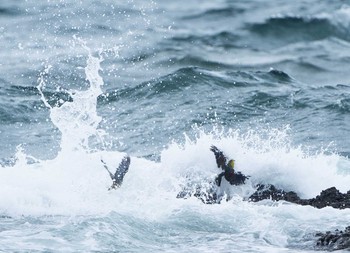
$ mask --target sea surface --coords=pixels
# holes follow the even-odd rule
[[[283,189],[295,191],[302,198],[312,198],[328,187],[336,186],[343,193],[350,189],[350,2],[339,0],[309,1],[255,0],[198,0],[176,1],[162,0],[90,1],[46,0],[0,0],[0,252],[312,252],[317,249],[315,233],[344,228],[350,225],[350,210],[322,209],[267,200],[259,203],[250,203],[247,199],[259,183],[272,184]],[[236,162],[236,170],[250,176],[246,185],[233,187],[223,183],[230,200],[207,206],[196,198],[178,199],[177,194],[188,184],[208,185],[220,171],[209,148],[214,144]],[[127,153],[131,158],[131,165],[121,187],[114,191],[107,191],[112,182],[102,164],[101,159],[113,170]]]

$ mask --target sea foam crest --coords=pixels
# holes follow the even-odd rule
[[[200,130],[197,138],[192,139],[186,136],[183,144],[172,143],[169,148],[163,151],[161,157],[163,166],[168,167],[177,175],[200,174],[204,178],[214,178],[220,171],[216,166],[214,156],[209,149],[213,144],[225,152],[226,156],[235,159],[236,170],[250,176],[250,183],[253,187],[257,184],[261,183],[266,184],[273,184],[283,189],[295,191],[302,197],[308,198],[317,196],[324,189],[334,186],[344,192],[348,191],[350,180],[350,160],[337,154],[327,154],[328,150],[322,150],[316,153],[312,154],[304,147],[300,146],[294,146],[291,144],[288,126],[284,129],[277,129],[253,130],[243,133],[239,130],[215,131],[208,133]]]

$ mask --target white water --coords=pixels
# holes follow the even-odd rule
[[[237,130],[218,130],[208,133],[198,130],[198,137],[192,140],[186,137],[184,144],[172,143],[162,151],[160,163],[132,156],[130,169],[121,188],[115,191],[106,191],[111,184],[111,180],[99,160],[104,159],[110,168],[116,167],[125,154],[117,151],[98,151],[89,149],[89,139],[103,137],[104,131],[98,128],[101,119],[96,112],[97,96],[101,94],[103,81],[99,75],[101,59],[89,54],[85,71],[91,87],[85,91],[70,91],[74,102],[67,102],[60,107],[51,107],[43,100],[49,108],[51,120],[62,133],[61,150],[54,160],[38,160],[29,156],[19,147],[16,156],[16,163],[0,169],[0,212],[11,217],[35,217],[63,215],[65,217],[111,217],[129,238],[111,232],[121,245],[129,241],[143,241],[146,248],[153,244],[155,239],[147,239],[147,235],[160,236],[156,233],[162,226],[167,236],[164,251],[172,252],[175,246],[181,251],[185,252],[192,249],[197,252],[228,251],[278,252],[288,246],[311,245],[305,239],[309,234],[319,230],[342,229],[350,219],[350,211],[330,208],[319,209],[299,206],[282,202],[276,203],[269,201],[258,203],[251,203],[241,200],[254,191],[253,186],[258,183],[271,183],[286,190],[296,191],[302,197],[315,197],[322,190],[335,185],[342,192],[349,190],[350,180],[350,160],[336,154],[328,155],[321,151],[317,154],[307,154],[304,147],[293,147],[289,141],[288,129],[259,131],[252,131],[244,134]],[[219,205],[203,205],[196,197],[185,200],[176,198],[187,175],[191,174],[194,180],[203,181],[214,178],[218,171],[213,154],[208,149],[213,143],[225,152],[227,156],[236,158],[236,169],[252,177],[248,184],[240,187],[225,186],[228,193],[233,196],[232,200]],[[82,245],[78,244],[69,251],[80,249],[103,249],[96,237],[93,241],[86,233]],[[31,248],[32,242],[25,233],[25,224],[23,230],[14,227],[12,236],[18,237],[24,248]],[[55,221],[60,227],[58,219],[66,225],[71,223],[70,218],[59,218]],[[4,244],[11,240],[11,235],[0,234]],[[49,248],[45,244],[37,241],[36,246],[40,250]],[[54,240],[54,235],[48,232],[47,241]],[[38,89],[45,88],[44,82],[40,82]],[[6,249],[16,249],[17,246],[12,247],[7,244]],[[132,220],[136,219],[136,223],[127,223],[128,219]],[[46,229],[46,224],[36,229]],[[139,238],[132,234],[135,229]],[[65,241],[60,243],[67,246],[69,242]],[[73,222],[79,222],[81,218],[77,218]],[[129,217],[125,221],[121,217]]]

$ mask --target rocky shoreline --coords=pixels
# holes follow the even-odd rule
[[[350,208],[350,190],[346,193],[341,193],[337,188],[333,187],[321,191],[320,194],[313,198],[307,199],[302,199],[294,191],[286,191],[277,188],[272,184],[267,185],[259,184],[256,190],[248,199],[248,201],[257,202],[268,199],[275,201],[285,201],[304,206],[308,205],[320,209],[326,207],[332,207],[338,209],[343,209]],[[336,231],[318,232],[315,235],[316,240],[315,247],[316,250],[329,250],[327,251],[342,250],[346,249],[350,251],[350,226],[347,226],[344,231],[334,230]],[[177,198],[183,198],[185,199],[194,196],[206,204],[219,204],[224,199],[216,194],[215,188],[204,189],[198,186],[193,189],[185,189],[177,195]]]
[[[270,199],[276,201],[282,200],[301,205],[308,205],[317,208],[332,207],[338,209],[343,209],[350,208],[350,190],[346,193],[342,193],[334,187],[329,188],[325,190],[321,191],[321,193],[314,198],[308,199],[301,199],[295,192],[291,191],[287,192],[283,190],[279,189],[272,185],[259,185],[256,192],[250,196],[249,201],[256,202],[266,199]],[[347,226],[344,231],[339,230],[323,232],[319,232],[314,235],[317,239],[315,249],[332,251],[337,250],[350,250],[350,226]]]
[[[258,202],[263,200],[268,199],[275,201],[285,201],[305,206],[305,205],[309,205],[317,208],[332,207],[338,209],[343,209],[350,208],[350,190],[346,193],[341,193],[337,188],[333,187],[323,190],[320,194],[313,198],[307,199],[303,199],[298,196],[294,191],[287,191],[277,188],[273,185],[269,184],[270,185],[258,184],[256,190],[252,195],[248,197],[248,201],[253,202]],[[199,199],[205,204],[219,204],[222,200],[222,196],[217,195],[215,187],[204,188],[200,186],[192,187],[185,188],[179,194],[178,192],[177,198],[183,198],[185,199],[194,196]]]

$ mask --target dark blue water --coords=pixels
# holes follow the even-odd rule
[[[273,182],[310,198],[326,187],[335,185],[345,192],[350,184],[350,80],[350,4],[345,1],[238,1],[222,0],[208,1],[190,0],[185,2],[132,0],[119,3],[107,0],[90,2],[2,0],[0,4],[0,158],[3,172],[0,211],[6,216],[0,223],[0,237],[11,244],[0,243],[4,251],[55,251],[48,245],[58,236],[57,246],[66,246],[66,252],[90,251],[183,251],[232,252],[232,245],[240,244],[231,238],[232,233],[243,238],[240,246],[251,252],[314,249],[308,236],[321,227],[340,228],[350,217],[349,212],[311,211],[296,207],[290,213],[283,207],[257,206],[241,203],[217,208],[218,216],[205,221],[201,217],[210,215],[213,209],[206,209],[194,200],[188,204],[171,200],[180,184],[177,180],[192,169],[205,177],[216,175],[215,162],[208,149],[213,142],[235,158],[242,171],[251,174],[254,182]],[[101,155],[118,164],[119,152],[128,152],[136,161],[124,194],[103,196],[109,183],[99,162]],[[225,211],[247,211],[242,224],[231,213],[232,222],[226,223]],[[129,231],[134,224],[124,223],[125,215],[139,225],[135,235]],[[31,232],[25,233],[27,224],[32,224],[40,235],[37,239]],[[71,238],[59,237],[64,234],[72,236],[79,233],[85,244]],[[82,221],[84,229],[77,231],[70,226]],[[262,223],[256,227],[249,224],[252,217]],[[107,235],[119,240],[103,244]],[[82,174],[86,176],[75,182],[71,178]],[[20,234],[24,238],[22,242],[13,244]],[[305,224],[301,232],[293,224]],[[195,226],[203,223],[208,227],[202,230]],[[324,225],[331,217],[336,217],[331,224]],[[236,194],[242,197],[249,187]],[[157,201],[151,192],[162,195]],[[141,200],[144,212],[137,210]],[[307,212],[321,219],[316,221]],[[216,224],[223,224],[222,231]],[[104,235],[100,239],[97,230]],[[204,239],[197,236],[203,232]],[[71,214],[79,217],[70,219]],[[88,62],[95,59],[98,63]]]

